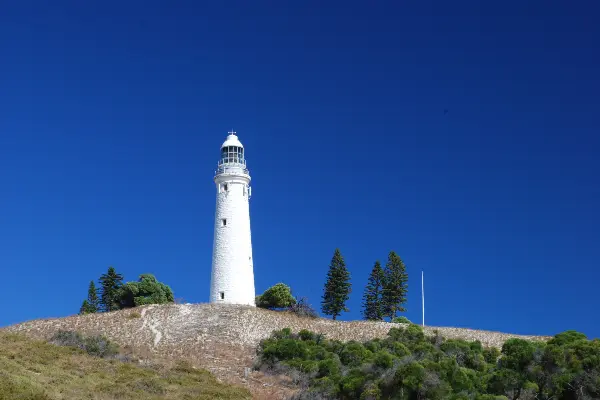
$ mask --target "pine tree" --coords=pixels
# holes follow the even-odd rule
[[[332,316],[334,320],[344,311],[348,311],[345,305],[351,291],[350,275],[347,269],[344,261],[339,249],[336,249],[332,258],[329,269],[322,299],[322,310],[323,314]]]
[[[83,315],[84,314],[92,313],[95,312],[91,310],[91,307],[87,299],[85,300],[84,300],[80,308],[79,313],[79,314]]]
[[[382,297],[384,276],[384,272],[379,261],[376,261],[369,278],[363,297],[363,317],[367,320],[383,320],[383,311]]]
[[[98,312],[99,303],[97,294],[97,290],[93,281],[91,281],[89,286],[88,293],[88,297],[83,303],[80,309],[80,314],[94,313]]]
[[[109,267],[107,273],[102,275],[99,280],[101,285],[100,292],[101,294],[99,304],[102,311],[108,312],[120,309],[119,289],[123,283],[123,276],[117,273],[113,267]]]
[[[393,250],[389,254],[384,273],[382,302],[383,304],[383,314],[392,320],[397,314],[397,312],[403,312],[407,310],[403,306],[406,302],[406,297],[408,289],[407,281],[408,277],[404,263]]]

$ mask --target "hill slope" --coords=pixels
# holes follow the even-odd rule
[[[45,400],[74,399],[94,399],[98,400],[118,398],[125,400],[152,399],[248,399],[252,396],[247,390],[219,383],[209,372],[192,368],[188,365],[181,364],[171,368],[143,368],[134,364],[93,357],[78,349],[52,345],[44,342],[27,339],[20,335],[0,333],[0,399]]]
[[[197,366],[208,369],[218,377],[229,382],[246,385],[254,392],[257,387],[265,388],[265,384],[245,375],[245,368],[252,366],[256,348],[260,340],[269,337],[272,331],[288,327],[296,332],[305,329],[324,334],[331,339],[362,341],[385,336],[393,324],[384,322],[356,321],[351,322],[301,318],[289,313],[276,312],[247,306],[204,304],[174,304],[158,306],[148,306],[115,312],[30,321],[5,328],[6,331],[24,334],[30,338],[47,339],[60,329],[77,331],[87,334],[103,334],[138,358],[163,361],[186,360]],[[484,346],[501,346],[504,341],[513,337],[544,341],[545,337],[524,336],[457,328],[441,328],[425,327],[426,334],[432,334],[436,328],[443,337],[481,341]]]

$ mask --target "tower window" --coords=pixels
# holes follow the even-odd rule
[[[225,294],[224,292],[220,292],[220,299],[223,300],[224,300]]]
[[[222,222],[222,226],[226,226],[227,224],[227,219],[222,219],[221,222]]]
[[[225,192],[228,191],[228,184],[224,184],[223,187],[223,189]]]

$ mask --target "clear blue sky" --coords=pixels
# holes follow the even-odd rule
[[[552,334],[572,328],[594,337],[600,336],[598,284],[599,278],[600,206],[600,12],[598,2],[445,2],[295,2],[22,1],[2,3],[0,11],[0,259],[2,274],[0,326],[36,318],[76,314],[89,284],[113,264],[129,281],[148,271],[173,287],[176,296],[195,303],[208,301],[215,197],[213,174],[227,130],[235,129],[244,144],[253,181],[251,215],[257,292],[283,280],[318,307],[328,265],[335,248],[339,246],[352,274],[353,292],[344,319],[359,319],[362,292],[373,263],[394,249],[406,262],[409,274],[408,318],[420,322],[420,271],[426,271],[426,323],[532,334]]]

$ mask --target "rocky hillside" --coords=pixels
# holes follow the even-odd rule
[[[281,398],[287,390],[280,384],[274,384],[265,377],[247,373],[246,368],[252,366],[256,348],[261,339],[267,338],[272,331],[288,327],[295,331],[305,329],[324,334],[331,339],[362,341],[378,337],[384,337],[394,324],[383,322],[355,321],[350,322],[301,318],[289,313],[276,312],[246,306],[203,304],[172,304],[174,305],[150,306],[114,312],[31,321],[8,327],[6,331],[21,333],[31,338],[48,339],[58,330],[73,330],[88,334],[102,334],[118,344],[126,351],[139,358],[151,361],[167,362],[182,359],[209,370],[222,380],[246,386],[259,398]],[[445,337],[481,341],[483,345],[500,347],[506,339],[514,337],[544,341],[546,337],[522,336],[494,332],[455,328],[443,328],[425,327],[426,334],[433,334],[436,329]]]

